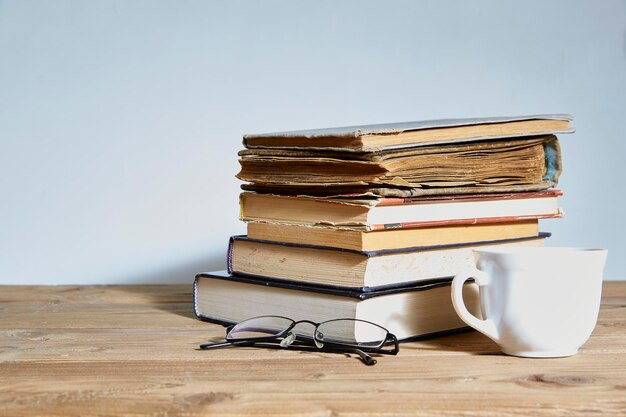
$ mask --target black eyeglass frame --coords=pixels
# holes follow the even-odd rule
[[[369,365],[374,365],[377,361],[366,354],[364,352],[377,354],[396,355],[399,351],[399,343],[397,337],[391,333],[385,328],[375,323],[366,320],[347,318],[333,319],[318,323],[308,320],[294,320],[288,317],[272,315],[265,315],[247,319],[227,327],[226,342],[221,342],[204,344],[200,345],[200,349],[207,349],[230,346],[253,346],[259,343],[275,343],[289,336],[292,329],[297,325],[303,323],[314,325],[313,338],[294,334],[295,339],[313,340],[313,345],[309,344],[304,345],[291,343],[283,347],[306,348],[314,348],[321,351],[344,352],[353,352],[359,354],[365,363]],[[318,328],[323,324],[334,322],[335,321],[349,321],[366,323],[384,330],[387,333],[378,346],[364,346],[320,340],[316,337]],[[241,338],[243,337],[229,337],[233,328],[242,323],[253,320],[265,318],[267,317],[278,318],[291,321],[291,324],[285,329],[273,335]],[[390,344],[394,344],[391,349],[385,349],[384,347]],[[315,343],[316,341],[324,345],[320,347]],[[264,345],[258,347],[277,347]]]

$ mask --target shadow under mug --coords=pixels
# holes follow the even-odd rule
[[[506,354],[525,357],[560,357],[574,355],[588,339],[596,325],[600,304],[603,272],[608,250],[553,247],[517,247],[511,248],[473,250],[477,266],[454,276],[452,283],[452,302],[457,313],[464,322],[494,340]],[[480,287],[480,301],[483,320],[470,313],[463,302],[463,283],[471,277]]]

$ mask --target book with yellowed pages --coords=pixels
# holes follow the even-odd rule
[[[240,219],[246,222],[253,221],[320,226],[338,226],[361,227],[365,230],[379,230],[402,227],[423,227],[429,225],[471,224],[491,222],[509,222],[521,220],[553,218],[563,216],[557,200],[563,193],[558,190],[545,190],[536,192],[514,193],[478,194],[408,198],[372,198],[354,197],[318,198],[299,196],[287,196],[246,192],[240,194]]]
[[[287,194],[290,187],[315,187],[327,190],[337,187],[356,186],[401,187],[418,190],[424,195],[433,194],[438,189],[453,189],[456,193],[473,186],[472,193],[499,191],[525,191],[545,189],[556,185],[561,171],[560,148],[556,136],[548,135],[493,141],[444,144],[412,148],[363,153],[328,150],[251,149],[239,152],[241,169],[237,176],[241,180],[250,182],[254,186],[280,186]]]
[[[549,114],[532,116],[434,120],[246,135],[244,141],[245,150],[239,152],[241,169],[237,177],[247,183],[241,185],[244,190],[285,195],[326,196],[352,194],[405,197],[410,196],[442,195],[534,191],[547,189],[556,185],[561,171],[561,156],[557,133],[572,133],[571,116],[562,114]]]
[[[289,224],[254,222],[247,222],[247,235],[250,239],[307,245],[331,247],[361,251],[373,251],[399,249],[413,247],[458,244],[509,239],[539,237],[538,219],[532,219],[513,222],[480,223],[469,225],[446,225],[365,231],[361,228],[312,226]]]
[[[287,317],[296,320],[307,320],[318,322],[341,318],[361,319],[375,323],[384,327],[402,341],[448,333],[467,329],[454,310],[450,298],[450,279],[412,285],[391,287],[368,292],[352,291],[329,286],[304,284],[295,282],[230,275],[225,271],[197,273],[194,285],[194,310],[197,317],[202,320],[227,325],[263,315],[274,315]],[[470,311],[481,318],[478,297],[478,287],[474,284],[465,284],[464,297]]]
[[[332,286],[366,292],[376,288],[403,284],[437,280],[451,277],[460,271],[470,269],[474,264],[473,249],[479,249],[516,246],[542,246],[549,233],[541,233],[539,237],[482,242],[473,242],[469,244],[418,247],[384,251],[366,252],[325,247],[253,240],[245,236],[231,236],[227,259],[228,272],[233,274],[269,278],[288,281]]]
[[[373,151],[392,148],[421,146],[434,144],[492,140],[502,138],[575,132],[570,124],[572,116],[565,114],[545,114],[541,115],[504,117],[446,119],[365,125],[259,134],[249,134],[244,136],[244,146],[248,148],[303,148],[346,149],[356,151]]]

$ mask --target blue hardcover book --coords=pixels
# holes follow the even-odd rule
[[[366,292],[329,286],[313,285],[287,280],[274,280],[233,275],[223,271],[199,273],[194,282],[194,311],[198,319],[224,325],[230,325],[250,318],[267,315],[283,316],[296,320],[308,320],[319,323],[328,320],[343,318],[360,319],[376,323],[384,327],[402,341],[456,332],[468,329],[455,313],[450,296],[450,280],[393,287]],[[464,298],[471,312],[480,317],[477,285],[466,284]],[[310,326],[299,326],[293,331],[306,337]]]

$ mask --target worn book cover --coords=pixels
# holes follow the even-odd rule
[[[256,221],[271,223],[297,224],[315,226],[329,226],[359,228],[366,230],[382,230],[392,228],[424,227],[441,225],[510,222],[532,219],[559,218],[564,214],[558,205],[558,199],[563,193],[559,190],[551,189],[534,192],[478,194],[397,198],[366,198],[358,196],[339,198],[326,197],[320,198],[243,192],[240,196],[240,219],[247,222]]]
[[[243,141],[245,148],[317,148],[326,150],[333,149],[356,151],[374,151],[378,150],[431,145],[445,143],[455,143],[471,141],[481,141],[512,137],[564,133],[570,133],[574,131],[570,124],[572,117],[566,114],[544,114],[526,116],[447,119],[364,125],[283,132],[245,135]]]
[[[281,149],[245,150],[240,153],[241,170],[236,177],[249,183],[242,188],[248,190],[281,194],[334,195],[354,192],[363,194],[389,196],[408,196],[492,192],[512,192],[541,190],[556,186],[562,169],[559,143],[554,135],[494,141],[485,141],[363,153],[354,153],[314,150],[287,150]]]

